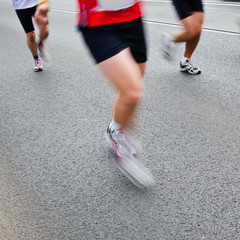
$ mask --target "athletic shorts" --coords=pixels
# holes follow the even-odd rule
[[[19,19],[23,27],[25,32],[28,33],[34,31],[33,19],[32,21],[32,19],[34,15],[36,10],[36,6],[33,6],[35,7],[24,9],[17,9],[16,12]]]
[[[145,36],[141,17],[136,19],[131,21],[120,23],[94,27],[79,27],[79,29],[82,33],[85,41],[88,47],[96,62],[99,63],[117,54],[123,50],[129,47],[131,51],[132,55],[137,63],[143,63],[147,61],[146,45]]]
[[[180,19],[181,20],[186,18],[192,15],[193,12],[203,12],[203,9],[202,0],[173,0],[173,5],[174,5],[178,15]]]

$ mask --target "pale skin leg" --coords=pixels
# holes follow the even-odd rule
[[[114,113],[113,117],[114,121],[121,125],[123,129],[128,126],[132,118],[138,104],[141,99],[142,95],[142,79],[145,69],[145,63],[138,64],[133,58],[129,49],[127,48],[122,51],[116,55],[98,64],[103,72],[117,89],[118,91],[118,95],[115,101],[114,109]]]
[[[197,46],[201,35],[203,19],[204,15],[203,12],[193,12],[192,15],[186,18],[181,21],[183,25],[185,30],[179,34],[174,37],[174,41],[175,43],[182,42],[186,42],[184,57],[191,58],[192,55]]]

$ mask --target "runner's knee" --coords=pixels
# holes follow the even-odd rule
[[[190,28],[192,29],[187,29],[187,31],[186,31],[188,36],[190,39],[195,38],[201,34],[201,26],[196,26],[194,27]]]
[[[47,24],[46,26],[42,26],[44,27],[40,26],[39,29],[41,33],[39,34],[44,35],[41,37],[47,38],[49,34],[49,28]]]
[[[195,36],[197,36],[201,34],[202,29],[202,25],[200,23],[196,25],[195,30]]]
[[[123,93],[124,100],[128,103],[133,104],[134,104],[138,103],[141,99],[143,94],[142,88],[141,86],[137,86],[135,87],[130,89]]]

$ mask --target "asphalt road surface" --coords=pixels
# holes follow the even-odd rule
[[[182,30],[175,13],[169,1],[145,1],[146,14],[144,18],[149,50],[149,59],[144,79],[145,87],[145,96],[139,110],[137,135],[141,140],[147,159],[143,162],[152,172],[156,180],[156,185],[148,191],[143,191],[136,188],[121,174],[112,161],[113,154],[105,142],[105,131],[111,119],[113,101],[116,95],[115,91],[99,72],[74,25],[76,18],[75,1],[53,0],[50,15],[50,34],[47,45],[51,58],[50,62],[44,63],[45,71],[37,73],[33,72],[33,61],[26,44],[25,34],[14,11],[10,0],[0,0],[0,210],[0,240],[93,240],[97,239],[114,240],[240,240],[240,52],[240,38],[237,20],[240,10],[240,2],[218,1],[204,1],[206,15],[201,40],[191,60],[202,69],[202,75],[190,76],[179,72],[179,61],[183,54],[184,44],[179,44],[175,59],[171,62],[166,62],[161,53],[161,37],[163,32],[173,33]]]

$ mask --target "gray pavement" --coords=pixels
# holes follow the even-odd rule
[[[180,44],[174,62],[166,62],[161,55],[160,39],[163,31],[173,33],[180,30],[175,14],[169,2],[146,2],[145,24],[149,49],[149,59],[145,79],[145,98],[140,108],[141,112],[138,125],[142,126],[138,131],[147,159],[144,163],[152,172],[156,179],[156,186],[148,191],[142,191],[134,187],[116,168],[112,161],[113,155],[106,144],[104,136],[105,130],[111,118],[112,106],[116,93],[100,73],[89,55],[81,38],[74,25],[76,19],[74,1],[53,0],[50,14],[51,32],[47,45],[51,56],[51,61],[44,64],[45,72],[33,73],[31,56],[26,46],[24,33],[13,9],[11,1],[0,0],[0,150],[0,240],[93,240],[97,239],[112,240],[202,240],[240,240],[240,234],[240,149],[240,53],[239,49],[240,38],[235,16],[240,13],[240,4],[214,1],[205,5],[206,16],[201,40],[192,60],[202,68],[202,75],[191,76],[180,73],[178,67],[184,47]]]

